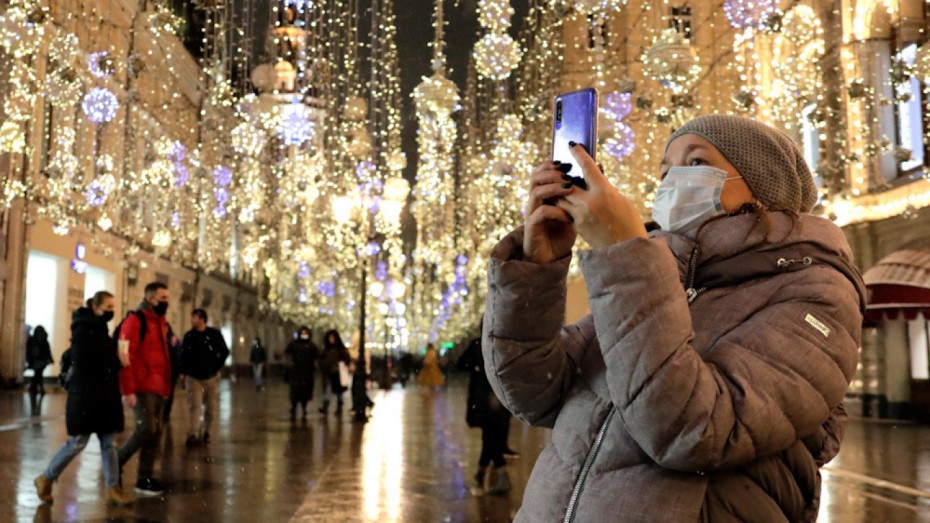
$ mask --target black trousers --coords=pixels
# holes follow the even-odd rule
[[[503,467],[506,462],[504,456],[504,452],[507,446],[508,426],[500,424],[489,424],[481,427],[482,435],[482,448],[479,460],[479,468],[486,468],[492,461],[495,467]]]

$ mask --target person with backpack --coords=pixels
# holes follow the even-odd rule
[[[39,498],[45,503],[52,503],[52,486],[66,467],[86,446],[92,434],[96,434],[100,444],[107,503],[125,506],[133,502],[119,487],[120,472],[114,436],[123,430],[124,422],[123,410],[120,401],[120,391],[118,374],[122,366],[118,357],[116,344],[109,334],[107,324],[112,318],[115,305],[114,295],[106,291],[100,291],[87,301],[86,306],[78,309],[73,313],[71,327],[72,345],[69,351],[73,363],[69,370],[66,422],[69,438],[55,455],[43,473],[36,477],[34,482]]]
[[[137,451],[140,455],[136,492],[145,495],[158,495],[165,492],[161,482],[154,477],[154,465],[157,458],[160,436],[163,425],[163,411],[166,398],[170,396],[171,372],[171,359],[168,341],[169,332],[165,316],[169,303],[169,292],[165,283],[153,282],[145,287],[144,298],[135,312],[126,317],[117,329],[116,337],[128,350],[121,350],[125,366],[120,372],[120,384],[124,403],[133,409],[136,418],[135,431],[119,450],[120,470]]]
[[[221,331],[207,326],[208,315],[204,309],[194,309],[191,315],[192,329],[185,334],[182,345],[181,360],[182,374],[184,375],[189,411],[189,427],[186,445],[190,448],[210,442],[210,433],[218,411],[218,391],[221,371],[230,353]]]

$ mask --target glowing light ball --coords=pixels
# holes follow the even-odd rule
[[[513,70],[519,65],[522,53],[517,43],[507,33],[488,33],[475,44],[474,52],[475,62],[479,76],[496,80],[500,80],[508,78]]]
[[[98,125],[112,121],[115,117],[119,102],[117,98],[112,92],[105,88],[95,87],[90,90],[85,96],[82,103],[82,109],[90,122]]]

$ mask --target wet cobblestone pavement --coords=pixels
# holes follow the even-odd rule
[[[183,392],[178,396],[166,434],[159,475],[170,489],[163,497],[139,498],[131,508],[108,507],[104,504],[99,448],[94,438],[54,486],[55,504],[41,506],[32,483],[65,438],[63,393],[48,395],[37,416],[30,416],[28,395],[15,391],[0,394],[0,521],[343,522],[349,521],[424,522],[509,521],[519,506],[527,476],[549,433],[513,422],[509,445],[521,453],[509,466],[513,489],[507,496],[474,496],[470,486],[480,449],[480,431],[466,427],[464,420],[465,382],[454,378],[448,389],[396,388],[390,391],[371,391],[376,405],[368,425],[351,424],[351,414],[321,416],[317,397],[306,420],[289,421],[286,386],[277,381],[260,393],[248,382],[222,383],[218,431],[209,447],[188,449],[184,445],[187,423]],[[841,455],[825,469],[821,522],[930,522],[930,427],[853,419]],[[134,485],[136,457],[126,465],[124,484]],[[127,428],[133,418],[127,411]]]

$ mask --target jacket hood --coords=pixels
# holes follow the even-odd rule
[[[828,220],[808,214],[794,215],[790,213],[769,211],[771,231],[767,236],[765,225],[757,214],[743,214],[719,218],[707,224],[696,241],[676,234],[660,231],[653,232],[651,236],[665,240],[678,261],[680,274],[683,282],[687,279],[692,256],[697,248],[694,287],[718,287],[734,285],[750,280],[803,269],[812,265],[827,265],[841,272],[855,288],[859,296],[861,311],[866,307],[866,290],[860,273],[854,264],[851,249],[841,229]]]
[[[101,322],[101,317],[97,316],[90,308],[85,307],[81,307],[72,313],[72,324],[79,323]]]

